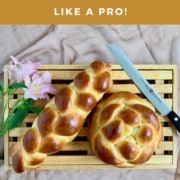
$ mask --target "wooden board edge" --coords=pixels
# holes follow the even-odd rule
[[[178,84],[177,85],[178,81],[177,66],[174,66],[172,70],[173,70],[173,98],[172,96],[173,102],[173,108],[177,113],[178,108],[177,107],[178,103],[177,105],[177,94],[178,96],[177,92]],[[177,165],[177,160],[178,156],[177,149],[177,131],[175,127],[173,127],[173,151],[174,151],[173,156],[173,164]]]
[[[52,69],[56,70],[61,69],[75,69],[73,70],[80,69],[84,69],[88,67],[90,65],[88,64],[69,64],[71,65],[67,64],[43,64],[38,68],[41,70],[48,69]],[[156,69],[163,69],[161,70],[166,69],[164,70],[169,69],[173,69],[178,65],[172,64],[135,64],[135,66],[139,69],[148,69],[146,70],[151,69],[151,70]],[[112,69],[122,69],[122,67],[118,64],[111,64]]]
[[[175,96],[177,99],[177,66],[175,65],[152,65],[152,68],[151,65],[136,65],[138,69],[158,69],[164,69],[173,70],[173,76],[174,80],[173,84],[174,88],[173,95],[174,95],[173,100]],[[153,169],[158,168],[172,168],[170,167],[174,168],[176,167],[177,159],[176,152],[177,154],[177,144],[176,131],[175,128],[173,132],[174,132],[173,139],[174,137],[173,143],[174,141],[174,146],[175,154],[173,158],[173,164],[163,165],[156,167],[158,165],[154,165],[153,163],[152,167]],[[70,69],[70,66],[73,70],[75,68],[80,69],[79,68],[87,67],[87,65],[74,65],[76,66],[72,65],[57,65],[59,66],[63,69],[66,67]],[[7,152],[8,152],[8,132],[4,137],[4,151]],[[5,166],[8,170],[10,168],[11,170],[11,167],[8,162],[9,162],[8,158],[10,157],[6,156],[5,157],[5,161],[4,159]],[[41,65],[43,66],[39,68],[42,69],[42,70],[47,68],[54,67],[54,65]],[[177,103],[175,99],[173,102],[173,106],[176,111],[177,109]],[[120,69],[122,68],[118,65],[112,65],[112,68],[116,69]],[[8,82],[8,75],[6,74],[4,74],[4,82]],[[146,167],[142,167],[146,169],[147,169],[151,167],[150,165],[146,165]],[[43,169],[46,169],[46,166],[42,166]],[[56,66],[56,68],[58,69],[60,68]],[[66,166],[62,166],[65,168],[66,168]],[[47,169],[50,169],[48,166]],[[69,164],[68,167],[70,167]],[[79,166],[78,166],[79,168],[81,167]],[[7,98],[6,96],[5,98]],[[74,166],[73,164],[72,166]],[[95,164],[94,166],[96,166]]]
[[[4,134],[4,162],[5,166],[8,166],[9,164],[9,160],[7,155],[5,155],[5,153],[9,151],[8,143],[9,141],[8,140],[8,136],[9,132],[6,132],[5,136]],[[4,88],[6,89],[8,86],[8,73],[4,73]],[[8,116],[8,112],[9,114],[8,108],[7,108],[4,114],[4,118],[5,120]],[[9,99],[8,98],[5,94],[4,98],[4,102],[5,102]]]

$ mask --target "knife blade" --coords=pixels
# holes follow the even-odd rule
[[[165,101],[156,91],[150,84],[143,76],[138,70],[128,57],[118,45],[112,44],[108,44],[107,47],[117,61],[140,90],[146,97],[155,107],[162,115],[163,116],[168,116],[171,121],[180,133],[180,118],[177,114]]]

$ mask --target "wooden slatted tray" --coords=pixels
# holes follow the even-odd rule
[[[39,169],[111,169],[116,167],[106,164],[94,156],[89,146],[87,135],[88,130],[87,123],[85,123],[83,128],[80,132],[76,139],[72,142],[68,144],[57,154],[49,155],[43,164]],[[136,66],[157,91],[174,110],[177,110],[177,67],[174,65],[138,65]],[[161,168],[175,168],[177,160],[176,150],[177,142],[176,135],[176,131],[167,117],[163,117],[161,122],[163,127],[163,139],[159,147],[149,161],[135,168],[154,168],[152,169]],[[39,71],[51,71],[53,79],[53,83],[56,88],[60,88],[63,84],[68,84],[72,81],[74,76],[80,71],[87,67],[87,65],[42,65]],[[21,126],[8,132],[5,136],[5,165],[6,169],[11,169],[12,167],[11,161],[8,150],[12,143],[16,142],[31,126],[35,116],[34,114],[29,114]],[[144,98],[146,98],[143,95],[129,78],[122,68],[118,65],[112,65],[112,73],[114,84],[112,92],[123,91],[130,91],[139,95]],[[23,91],[17,91],[17,94],[9,100],[9,109],[13,107],[14,102],[22,95]],[[8,77],[5,73],[4,78],[5,85],[8,85]],[[39,104],[43,105],[47,102],[39,101]],[[7,110],[6,114],[7,116],[8,112]]]

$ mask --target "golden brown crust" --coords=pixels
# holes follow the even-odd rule
[[[94,149],[97,153],[97,154],[101,159],[107,163],[112,164],[118,164],[122,162],[118,157],[117,159],[115,155],[112,151],[111,147],[109,147],[104,144],[101,136],[97,135],[95,138],[94,143]]]
[[[137,155],[139,151],[137,146],[135,144],[125,140],[125,141],[122,142],[119,147],[119,151],[125,159],[130,160],[134,159]]]
[[[36,151],[39,144],[40,137],[39,139],[38,137],[37,130],[34,128],[33,128],[29,130],[25,133],[23,140],[23,146],[26,152],[29,153],[34,153]]]
[[[75,86],[79,89],[86,89],[84,88],[88,87],[89,83],[90,83],[90,79],[91,79],[89,74],[86,72],[81,72],[75,76],[74,82]]]
[[[53,109],[54,108],[48,107],[43,110],[41,112],[38,118],[37,123],[39,130],[42,136],[46,135],[52,132],[53,130],[53,123],[55,119],[57,114]]]
[[[28,165],[29,164],[31,166],[39,166],[39,164],[40,164],[44,161],[44,157],[40,157],[38,156],[33,158],[29,161]]]
[[[111,82],[111,80],[109,72],[106,71],[98,75],[94,82],[94,89],[95,89],[100,92],[106,92],[106,90],[110,88],[111,84],[110,80]]]
[[[62,141],[56,138],[58,137],[51,135],[47,136],[45,136],[42,140],[41,145],[39,149],[39,152],[43,153],[50,154],[54,153],[60,150],[64,145],[64,141],[62,139]]]
[[[72,113],[70,114],[64,115],[60,115],[57,120],[57,123],[55,128],[55,132],[60,135],[65,136],[70,136],[74,134],[80,130],[83,124],[84,120],[85,119],[76,113]]]
[[[93,109],[97,103],[97,101],[95,97],[90,93],[79,93],[77,97],[77,106],[84,110],[84,111],[88,111],[87,112]]]
[[[97,60],[93,62],[90,64],[90,65],[92,69],[95,74],[99,74],[105,71],[103,70],[106,69],[109,71],[111,70],[111,66],[109,64],[105,63],[104,64],[101,60]]]
[[[10,154],[12,158],[12,164],[16,172],[23,172],[27,168],[31,169],[39,167],[45,159],[47,155],[60,151],[65,144],[71,141],[75,138],[82,127],[87,116],[90,113],[97,103],[103,96],[107,92],[111,89],[112,85],[112,80],[110,72],[111,69],[109,65],[102,61],[94,61],[85,71],[78,73],[75,77],[73,82],[66,86],[61,88],[54,98],[46,104],[45,108],[35,120],[32,126],[23,136],[20,141],[10,147]]]
[[[119,92],[111,95],[106,99],[101,101],[96,107],[93,113],[89,130],[89,138],[91,147],[94,153],[101,159],[107,163],[120,167],[132,167],[145,162],[151,157],[158,146],[161,140],[162,134],[162,129],[159,117],[155,111],[152,105],[147,101],[132,93],[128,92]]]
[[[16,152],[12,157],[12,166],[13,166],[15,171],[18,173],[20,173],[24,171],[25,169],[24,161],[22,152],[20,151]]]
[[[111,122],[104,126],[102,130],[105,137],[111,142],[113,142],[120,138],[122,135],[123,134],[122,129],[123,128],[122,125],[121,121],[117,120],[116,120],[112,122]]]
[[[59,90],[59,91],[55,97],[55,103],[57,107],[60,112],[64,112],[71,108],[72,104],[72,89],[69,87],[63,87],[63,88]]]

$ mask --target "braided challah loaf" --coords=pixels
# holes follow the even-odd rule
[[[145,162],[151,157],[158,146],[162,138],[162,128],[160,122],[159,117],[156,113],[152,105],[147,101],[132,93],[128,92],[119,92],[111,95],[106,99],[101,101],[96,107],[92,115],[91,122],[89,130],[89,138],[91,147],[96,156],[105,162],[119,167],[132,167]]]
[[[79,73],[75,76],[74,81],[70,84],[60,89],[56,96],[50,100],[40,114],[34,121],[32,126],[23,136],[20,141],[14,144],[10,147],[10,155],[12,159],[12,164],[15,171],[19,173],[23,172],[26,168],[31,169],[39,167],[45,159],[47,155],[60,151],[65,144],[71,141],[75,138],[82,127],[87,116],[96,105],[103,95],[111,89],[112,85],[112,80],[110,72],[111,66],[102,61],[94,61],[90,66],[90,67]]]

